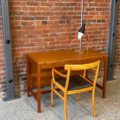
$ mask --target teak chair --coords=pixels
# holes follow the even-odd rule
[[[54,68],[52,68],[52,72],[51,89],[51,107],[52,107],[54,103],[53,98],[53,93],[56,93],[64,102],[64,112],[65,120],[68,120],[67,105],[67,96],[71,94],[76,94],[80,95],[81,91],[82,92],[92,91],[92,113],[94,117],[96,116],[95,107],[95,94],[96,82],[98,74],[100,61],[95,61],[97,62],[94,62],[86,64],[69,65],[65,65],[63,69],[67,71],[67,74],[64,74],[60,72]],[[93,82],[86,77],[86,71],[92,69],[94,72]],[[71,75],[72,70],[73,71],[83,71],[83,75]],[[63,92],[63,96],[56,88],[56,87]],[[54,75],[56,74],[57,76]],[[59,76],[61,77],[58,77]]]

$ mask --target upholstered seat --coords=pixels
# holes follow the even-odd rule
[[[92,87],[94,85],[92,85],[79,75],[72,75],[74,76],[70,76],[69,84],[68,87],[68,91],[71,90],[75,90],[88,87]],[[58,82],[61,86],[65,87],[66,82],[66,78],[60,77],[58,78],[56,78],[56,82]]]

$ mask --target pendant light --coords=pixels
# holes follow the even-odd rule
[[[83,20],[83,3],[84,5],[83,1],[84,0],[82,0],[81,7],[81,26],[78,31],[78,39],[80,42],[80,50],[81,48],[81,41],[85,31],[85,22]]]

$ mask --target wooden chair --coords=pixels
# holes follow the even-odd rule
[[[54,103],[53,98],[53,94],[56,93],[64,102],[64,112],[65,120],[68,120],[67,105],[67,96],[71,94],[76,94],[80,95],[81,91],[82,92],[92,91],[92,112],[93,116],[96,116],[95,107],[95,94],[96,82],[98,74],[100,61],[95,61],[97,62],[94,62],[86,64],[69,65],[65,65],[63,69],[67,71],[67,74],[64,74],[60,72],[54,68],[52,68],[52,72],[51,89],[51,107],[52,107]],[[90,70],[90,69],[94,71],[93,83],[92,81],[87,78],[86,77],[86,70]],[[78,71],[83,71],[83,75],[78,74],[76,75],[71,75],[72,70],[73,71],[75,72]],[[57,90],[59,89],[60,90],[64,93],[63,94],[59,93],[61,92]],[[58,89],[56,89],[57,86]],[[60,77],[57,76],[59,75]]]

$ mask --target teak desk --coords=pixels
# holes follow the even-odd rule
[[[98,60],[100,60],[104,62],[104,70],[103,81],[102,85],[97,84],[97,85],[101,90],[102,88],[102,97],[105,98],[106,94],[106,87],[107,71],[108,57],[107,53],[103,53],[99,51],[91,50],[59,50],[55,51],[49,51],[45,52],[33,53],[27,54],[27,94],[28,96],[32,95],[36,98],[37,102],[38,112],[41,112],[41,94],[45,93],[46,92],[41,90],[42,82],[45,80],[41,79],[41,71],[47,69],[51,69],[53,67],[62,67],[66,64],[72,63],[74,64],[85,63],[92,62]],[[36,80],[36,91],[33,90],[33,85],[32,85]],[[32,77],[36,78],[33,81],[32,79],[31,81]],[[51,77],[48,78],[51,79]]]

